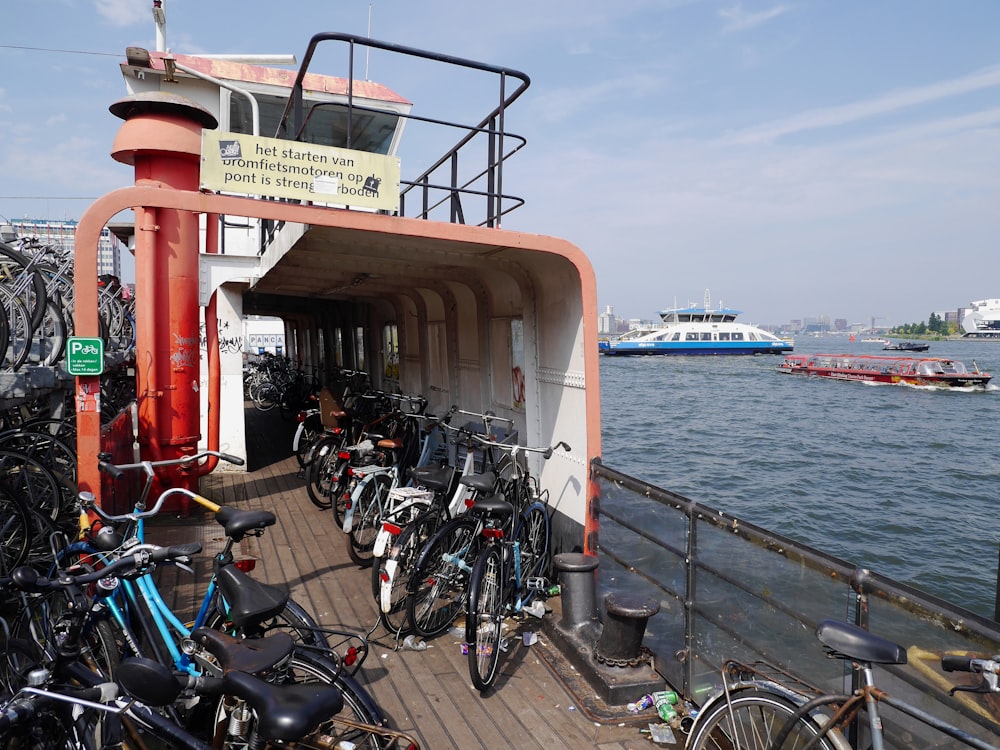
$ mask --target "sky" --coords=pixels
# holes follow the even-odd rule
[[[507,114],[506,127],[528,139],[504,175],[504,191],[524,197],[525,205],[505,219],[503,228],[565,238],[585,251],[596,271],[600,310],[611,304],[619,317],[653,319],[658,310],[705,299],[744,311],[743,322],[774,325],[819,316],[884,326],[918,321],[1000,293],[1000,9],[997,0],[759,0],[509,0],[502,4],[458,0],[288,0],[278,5],[219,0],[165,0],[168,48],[177,53],[273,53],[303,55],[312,34],[335,31],[369,36],[379,40],[511,68],[528,74],[532,85]],[[0,0],[5,20],[0,36],[0,216],[77,220],[96,197],[132,182],[132,170],[108,156],[120,124],[107,107],[126,93],[118,65],[128,45],[156,49],[150,0]],[[377,50],[366,58],[368,76],[415,102],[414,113],[437,117],[468,102],[447,82],[390,61]],[[423,167],[439,155],[410,152],[404,139],[401,161]],[[332,59],[315,72],[346,75]]]

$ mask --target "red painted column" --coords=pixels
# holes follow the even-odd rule
[[[199,214],[172,209],[137,208],[136,213],[136,369],[140,451],[143,459],[166,460],[196,453],[200,435],[199,226]],[[117,136],[112,151],[113,159],[134,166],[136,187],[149,186],[197,192],[199,184],[202,127],[216,128],[215,117],[194,103],[170,94],[146,93],[118,101],[109,109],[125,121]],[[153,487],[156,493],[166,486],[181,486],[197,490],[197,476],[193,468],[157,472],[162,483]]]

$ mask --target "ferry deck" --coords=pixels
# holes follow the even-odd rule
[[[518,639],[503,659],[499,679],[492,690],[481,696],[470,683],[467,657],[461,653],[461,636],[448,633],[427,642],[426,651],[397,649],[395,636],[380,626],[373,632],[368,656],[358,676],[387,713],[394,728],[410,734],[426,750],[452,748],[597,748],[601,750],[627,750],[650,747],[649,735],[640,731],[656,718],[652,714],[630,715],[623,706],[607,706],[589,689],[543,632],[530,648]],[[247,404],[248,473],[217,472],[202,479],[202,493],[222,505],[275,512],[279,521],[261,537],[243,541],[239,556],[258,559],[253,576],[273,584],[288,584],[292,597],[312,611],[324,626],[366,633],[377,621],[377,608],[370,591],[370,571],[358,568],[348,557],[343,534],[334,527],[331,512],[316,509],[310,502],[290,445],[295,422],[283,421],[276,411],[258,412]],[[174,569],[163,569],[165,588],[174,592],[176,609],[193,613],[198,603],[195,593],[210,574],[211,555],[223,547],[219,530],[210,514],[193,510],[191,514],[152,520],[147,528],[148,539],[161,543],[202,542],[194,577]],[[529,616],[519,630],[542,631],[541,622]],[[559,598],[549,599],[547,619],[559,617]]]

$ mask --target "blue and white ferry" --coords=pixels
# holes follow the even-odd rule
[[[793,351],[793,342],[776,336],[756,326],[735,322],[741,311],[723,307],[712,309],[707,293],[704,305],[669,309],[658,312],[664,324],[654,329],[632,331],[617,339],[599,341],[599,351],[606,355],[725,355],[780,354]]]

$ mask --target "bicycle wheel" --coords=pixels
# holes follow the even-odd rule
[[[355,563],[363,568],[371,566],[374,558],[373,554],[375,538],[381,526],[382,513],[386,505],[388,494],[394,482],[388,473],[379,473],[372,476],[360,492],[354,512],[352,527],[347,537],[347,546],[350,557]]]
[[[5,310],[8,323],[7,349],[4,356],[3,368],[16,371],[24,364],[30,354],[33,330],[30,314],[21,298],[17,297],[6,285],[0,284],[0,304]]]
[[[337,462],[337,449],[340,442],[335,438],[329,437],[320,439],[313,448],[313,458],[305,463],[305,481],[308,495],[311,502],[319,509],[327,509],[331,507],[331,486]],[[338,523],[342,524],[342,517]]]
[[[409,622],[416,633],[425,638],[434,637],[444,632],[467,607],[469,579],[481,545],[478,522],[471,517],[461,516],[447,523],[427,542],[420,554],[408,583],[407,612]]]
[[[255,407],[261,411],[268,411],[274,408],[278,403],[280,399],[280,392],[274,384],[269,382],[265,382],[252,393],[252,400]]]
[[[60,308],[54,301],[48,299],[43,308],[43,315],[41,321],[36,325],[34,338],[29,361],[45,366],[53,366],[62,359],[64,353],[67,335],[67,327]]]
[[[686,745],[686,750],[769,750],[775,737],[797,708],[793,703],[772,693],[756,690],[747,690],[732,695],[728,701],[723,696],[702,710],[697,717]],[[795,750],[802,747],[819,733],[819,726],[811,719],[803,718],[782,745],[782,750]],[[824,750],[835,750],[835,744],[823,737],[814,747]]]
[[[522,603],[529,603],[536,590],[527,587],[527,583],[544,575],[548,561],[550,533],[549,516],[543,503],[532,503],[520,517],[514,538],[519,542],[521,575],[521,580],[524,585],[521,593]]]
[[[0,487],[0,576],[8,576],[14,569],[25,562],[32,544],[34,535],[34,523],[29,510],[15,494]]]
[[[387,552],[381,565],[372,565],[372,589],[380,614],[380,618],[387,629],[398,635],[408,634],[412,629],[409,623],[407,598],[408,594],[408,582],[420,552],[434,527],[434,519],[423,517],[430,515],[441,518],[434,512],[417,518],[405,527],[390,551]],[[390,575],[387,568],[391,565],[393,569]]]
[[[477,690],[485,691],[493,684],[497,673],[501,649],[504,614],[504,566],[499,546],[489,546],[480,555],[471,577],[466,634],[470,674],[473,683]]]

